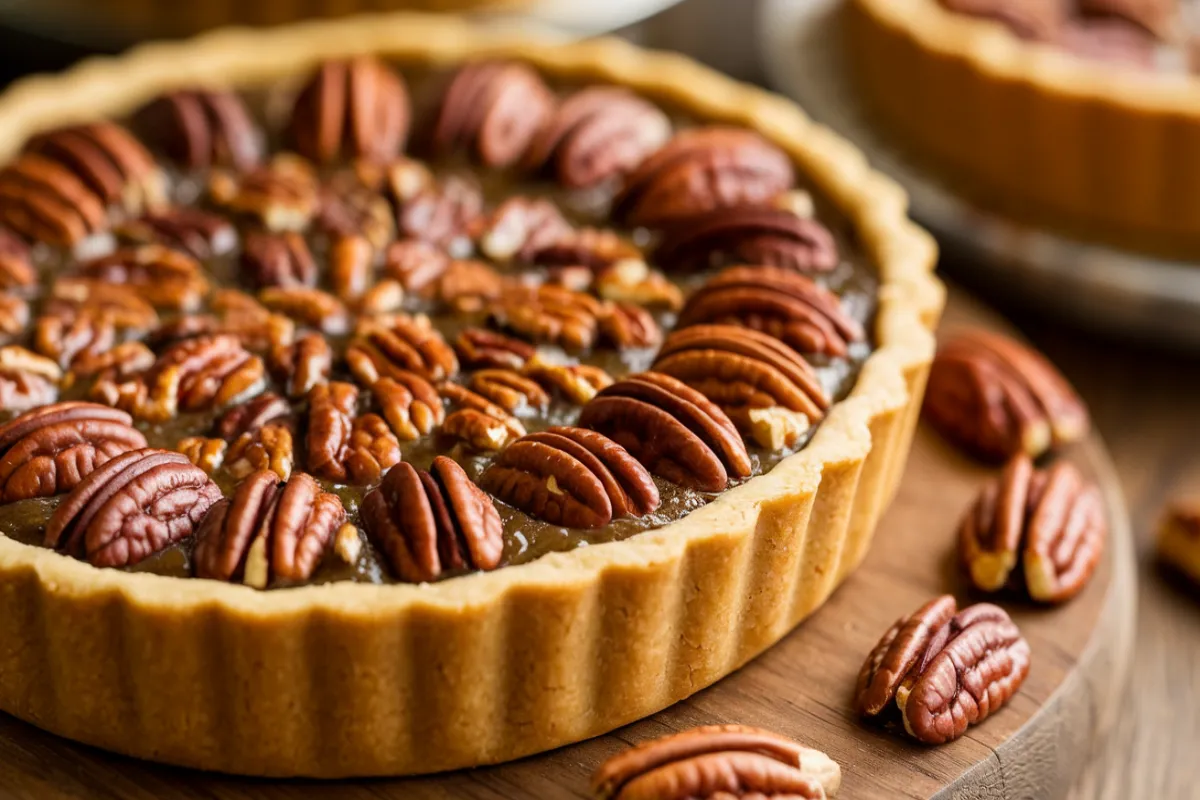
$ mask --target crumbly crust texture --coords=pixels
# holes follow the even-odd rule
[[[775,642],[822,603],[865,555],[877,520],[896,490],[911,441],[944,295],[931,271],[937,254],[931,238],[908,220],[906,196],[893,182],[871,171],[859,153],[783,99],[727,79],[680,56],[650,53],[609,38],[562,46],[488,33],[455,19],[393,14],[303,25],[267,32],[223,31],[181,44],[149,44],[118,60],[92,60],[62,76],[29,79],[0,99],[0,159],[8,158],[35,131],[82,119],[126,113],[168,88],[197,83],[248,85],[298,74],[327,57],[364,53],[446,63],[486,55],[518,56],[550,74],[608,81],[681,104],[699,117],[753,127],[783,147],[818,189],[852,222],[881,280],[874,351],[850,396],[833,407],[808,447],[676,523],[618,542],[553,554],[526,565],[425,585],[332,584],[264,593],[240,586],[107,570],[0,537],[0,708],[57,734],[130,755],[198,768],[257,775],[334,777],[422,773],[503,761],[594,736],[655,712],[718,680]]]

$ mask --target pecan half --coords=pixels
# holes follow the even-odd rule
[[[52,403],[58,398],[58,385],[62,378],[62,371],[54,361],[15,345],[0,346],[0,408],[9,411],[23,411]]]
[[[270,163],[241,174],[235,174],[220,170],[214,171],[208,182],[208,194],[214,204],[230,212],[254,218],[271,231],[304,230],[318,210],[318,182],[311,165],[297,157],[284,154],[275,157]]]
[[[26,289],[37,283],[37,274],[32,262],[29,248],[21,238],[5,228],[0,227],[0,291],[6,291]]]
[[[442,400],[436,388],[424,378],[412,372],[396,371],[389,377],[380,378],[371,385],[371,390],[382,415],[400,441],[411,441],[429,433],[446,419]]]
[[[470,232],[478,226],[484,210],[483,196],[477,185],[462,178],[451,176],[443,181],[428,186],[400,205],[397,215],[397,231],[400,236],[425,241],[445,249],[453,255],[464,256],[471,250]]]
[[[940,347],[932,365],[923,410],[930,422],[945,436],[984,460],[1000,461],[1021,451],[1035,458],[1055,446],[1079,440],[1087,434],[1089,423],[1086,407],[1064,377],[1041,354],[1005,336],[976,329],[959,331]]]
[[[467,368],[498,368],[520,370],[536,353],[536,348],[520,340],[495,332],[473,327],[463,328],[455,339],[454,348],[461,364]]]
[[[482,369],[472,375],[468,384],[470,389],[512,413],[525,410],[544,411],[550,402],[549,395],[537,382],[508,369]]]
[[[315,285],[317,278],[317,265],[303,236],[293,230],[280,233],[260,232],[247,234],[241,256],[242,271],[256,289],[273,286],[280,287],[304,286],[309,287]]]
[[[521,370],[522,375],[530,378],[546,389],[574,404],[581,405],[588,403],[599,391],[613,384],[613,378],[600,367],[583,364],[556,364],[534,357]]]
[[[604,339],[619,349],[646,348],[656,345],[662,341],[662,332],[651,314],[639,305],[618,302],[605,304],[598,319],[600,331]]]
[[[235,478],[241,478],[255,471],[270,470],[282,480],[290,479],[295,462],[295,449],[290,419],[265,424],[243,433],[231,441],[223,455],[224,469]]]
[[[822,752],[802,746],[778,734],[742,725],[713,725],[700,727],[641,743],[610,758],[597,769],[592,780],[593,794],[600,800],[634,800],[638,798],[655,798],[659,800],[685,800],[689,798],[779,798],[821,800],[836,793],[842,783],[840,766]]]
[[[357,415],[358,390],[352,383],[330,382],[314,386],[307,397],[309,405],[305,463],[308,471],[320,478],[344,483],[347,476],[346,465],[343,459],[353,431],[354,420]]]
[[[0,170],[0,221],[25,238],[63,247],[70,247],[91,235],[104,230],[107,224],[105,205],[72,170],[58,162],[34,153],[25,153]]]
[[[345,509],[336,495],[323,491],[311,476],[299,472],[282,485],[274,471],[260,471],[247,476],[238,486],[231,497],[220,501],[211,508],[196,532],[194,559],[196,577],[242,582],[259,590],[274,585],[308,581],[319,566],[334,535],[346,519]]]
[[[546,285],[531,287],[518,285],[507,287],[489,309],[491,319],[497,324],[531,341],[552,343],[574,352],[588,349],[594,344],[599,333],[599,318],[606,308],[603,303],[583,293]]]
[[[129,341],[117,345],[97,355],[90,353],[83,353],[72,361],[67,381],[69,385],[80,377],[94,377],[102,374],[124,380],[131,378],[152,367],[156,359],[154,352],[141,342]]]
[[[383,164],[399,154],[407,137],[411,118],[408,93],[402,77],[389,66],[378,59],[364,56],[345,61],[331,60],[323,63],[297,96],[288,130],[293,144],[299,153],[320,163],[329,163],[344,157]]]
[[[116,456],[94,470],[79,483],[56,509],[47,523],[45,546],[81,558],[98,567],[121,567],[134,565],[192,534],[209,509],[222,498],[220,488],[182,454],[153,449],[140,449]]]
[[[633,226],[665,227],[716,209],[765,204],[778,195],[791,189],[794,183],[793,166],[784,152],[755,132],[743,129],[722,127],[699,127],[679,132],[663,147],[644,161],[628,177],[621,192],[614,201],[614,216]]]
[[[531,252],[529,260],[533,263],[554,267],[581,266],[594,271],[602,269],[623,260],[643,258],[641,249],[617,232],[607,228],[581,227],[565,232],[552,241],[545,243]]]
[[[821,354],[832,357],[846,357],[849,343],[865,340],[865,333],[861,325],[844,311],[838,297],[806,277],[790,270],[767,266],[739,266],[723,270],[689,298],[678,319],[677,328],[707,323],[734,324],[765,332],[781,340],[802,353]]]
[[[1142,28],[1162,40],[1169,39],[1174,28],[1180,17],[1180,5],[1178,0],[1078,0],[1079,11],[1085,16],[1102,18],[1114,18],[1126,21]]]
[[[961,737],[970,725],[979,723],[1003,706],[1018,691],[1028,673],[1031,651],[1014,623],[1002,609],[989,604],[976,604],[956,613],[956,604],[952,596],[941,596],[895,624],[872,651],[860,672],[856,693],[856,710],[865,717],[877,717],[895,703],[908,733],[925,744],[941,744]]]
[[[769,207],[750,206],[719,209],[698,215],[685,224],[667,230],[654,253],[654,261],[665,269],[695,271],[734,264],[771,265],[807,273],[828,272],[839,265],[838,248],[831,232],[817,220],[798,216],[787,211]]]
[[[211,477],[222,467],[228,443],[222,439],[199,436],[190,436],[178,441],[174,449],[187,457],[189,461],[201,469]]]
[[[425,316],[396,315],[369,320],[362,322],[344,356],[352,372],[362,385],[371,386],[381,377],[394,377],[397,371],[414,372],[430,380],[440,380],[456,375],[460,366],[453,350]]]
[[[1017,35],[1023,38],[1045,41],[1053,40],[1066,20],[1066,4],[1062,2],[1048,2],[1044,0],[941,0],[942,5],[952,11],[996,20],[1008,26]],[[1082,8],[1090,0],[1079,0],[1079,4]]]
[[[432,147],[436,154],[443,156],[468,149],[483,164],[490,167],[506,167],[516,163],[528,149],[533,139],[551,117],[555,99],[537,71],[526,65],[507,61],[483,61],[464,65],[458,70],[445,90],[432,133]]]
[[[219,418],[214,427],[215,434],[225,440],[231,442],[248,433],[252,433],[270,423],[287,420],[291,414],[291,409],[286,400],[272,392],[264,392],[246,402],[230,409]]]
[[[502,522],[490,498],[476,486],[456,462],[443,456],[434,458],[430,472],[421,472],[403,461],[390,470],[379,487],[367,493],[362,504],[362,520],[371,539],[398,578],[407,582],[429,582],[450,573],[468,570],[492,570],[499,566],[503,551]]]
[[[278,380],[284,385],[285,392],[288,397],[297,398],[305,396],[315,385],[327,381],[332,371],[333,351],[326,338],[318,333],[308,333],[297,337],[294,342],[276,347],[271,354],[271,369]]]
[[[676,378],[700,392],[720,407],[741,431],[769,450],[778,451],[795,445],[812,424],[822,418],[830,402],[814,370],[790,348],[775,338],[750,329],[724,325],[701,325],[675,331],[664,344],[652,369]]]
[[[151,212],[119,222],[114,231],[122,241],[137,245],[158,244],[181,251],[199,260],[205,260],[230,253],[238,242],[235,227],[222,217],[189,206],[177,206]]]
[[[25,331],[30,321],[30,311],[28,302],[22,298],[0,292],[0,343],[5,343],[21,336]]]
[[[363,236],[374,249],[382,249],[394,238],[395,226],[391,207],[384,195],[363,186],[360,182],[338,175],[322,185],[319,195],[319,207],[314,221],[317,228],[334,237],[353,236]]]
[[[454,439],[478,451],[491,451],[503,449],[513,441],[525,435],[526,431],[522,423],[505,409],[493,403],[485,397],[458,384],[444,382],[438,385],[438,391],[454,410],[446,418],[442,425],[441,434],[448,438]]]
[[[400,443],[384,418],[371,412],[355,418],[344,456],[347,476],[352,484],[368,485],[377,483],[386,471],[401,461]]]
[[[735,427],[721,409],[699,393],[672,377],[653,372],[646,372],[627,377],[606,388],[584,406],[578,424],[605,434],[624,447],[652,473],[679,485],[705,492],[723,491],[730,477],[739,478],[749,477],[752,467],[751,460]]]
[[[524,263],[533,263],[538,255],[572,233],[572,226],[550,199],[516,196],[508,198],[486,217],[479,219],[475,236],[480,251],[490,259],[503,262],[515,260]]]
[[[432,294],[437,282],[445,273],[450,263],[451,259],[444,251],[432,244],[418,239],[403,239],[390,244],[385,253],[383,270],[385,274],[397,280],[407,292]]]
[[[195,310],[208,292],[209,284],[198,261],[184,252],[159,245],[144,245],[120,249],[108,255],[84,262],[75,271],[85,279],[102,283],[130,286],[142,298],[156,307],[179,311]]]
[[[1046,470],[1037,470],[1028,456],[1020,453],[1011,460],[999,478],[985,486],[959,528],[960,558],[976,589],[994,592],[1013,582],[1023,587],[1032,600],[1056,604],[1074,597],[1085,587],[1101,558],[1107,536],[1107,523],[1099,490],[1086,482],[1074,467],[1063,461]]]
[[[623,259],[612,264],[597,274],[591,288],[602,298],[613,302],[630,303],[649,308],[660,308],[672,311],[679,311],[684,305],[682,290],[659,272],[650,269],[646,263],[639,259]]]
[[[357,235],[345,235],[335,237],[330,245],[328,257],[330,279],[335,295],[346,302],[357,305],[365,296],[373,283],[374,249],[364,236]]]
[[[343,303],[331,294],[315,288],[303,286],[273,286],[262,289],[257,296],[261,304],[271,311],[280,313],[302,325],[332,335],[339,335],[346,332],[350,323],[350,313]]]
[[[228,90],[186,89],[167,93],[140,109],[135,116],[135,126],[145,141],[176,163],[190,169],[206,169],[212,166],[230,167],[239,170],[247,170],[261,162],[263,147],[263,136],[252,120],[239,94]]]
[[[146,447],[145,437],[131,426],[132,420],[128,414],[101,405],[79,402],[63,402],[29,411],[0,426],[0,502],[11,502],[37,497],[48,497],[69,491],[93,470],[117,455]]]
[[[156,328],[150,336],[150,342],[158,347],[201,336],[234,335],[250,350],[266,352],[289,343],[293,340],[295,324],[285,315],[273,313],[251,296],[237,290],[223,289],[213,293],[209,304],[212,314],[183,316]]]
[[[597,86],[580,89],[561,103],[530,148],[525,160],[526,167],[532,169],[552,168],[560,184],[569,189],[584,189],[624,177],[667,142],[671,135],[671,122],[658,107],[628,90],[616,87]]]

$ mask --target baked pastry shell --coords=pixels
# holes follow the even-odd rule
[[[913,435],[944,294],[932,271],[937,252],[931,238],[908,220],[906,196],[894,183],[869,169],[860,153],[783,99],[731,80],[679,56],[647,52],[611,38],[561,46],[488,33],[451,18],[391,14],[258,32],[227,30],[186,43],[147,45],[118,60],[92,60],[59,77],[29,79],[0,99],[0,159],[10,157],[33,131],[92,117],[120,115],[170,87],[205,82],[246,85],[295,74],[329,56],[363,53],[437,62],[489,55],[519,56],[554,76],[614,82],[681,105],[699,117],[754,127],[786,149],[815,187],[853,223],[865,253],[881,274],[875,344],[849,397],[835,405],[805,449],[673,524],[618,542],[553,554],[528,564],[426,585],[332,584],[266,592],[215,582],[106,570],[0,536],[0,708],[49,731],[113,751],[185,766],[253,775],[334,777],[423,773],[508,760],[603,733],[666,707],[723,677],[774,643],[820,605],[865,556],[877,521],[896,490]]]

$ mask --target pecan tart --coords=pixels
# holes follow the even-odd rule
[[[14,88],[0,103],[0,252],[6,300],[0,380],[0,708],[70,738],[160,761],[245,774],[332,776],[416,773],[501,761],[587,738],[653,712],[719,679],[766,648],[822,603],[866,553],[876,521],[898,485],[930,363],[941,298],[931,240],[906,219],[904,194],[790,104],[686,62],[606,40],[566,46],[497,38],[454,20],[404,15],[258,33],[231,32],[149,49]]]
[[[1183,260],[1200,256],[1200,208],[1195,201],[1200,143],[1185,132],[1200,122],[1200,75],[1194,9],[1179,0],[852,0],[847,7],[847,51],[869,107],[884,127],[970,201],[1020,221],[1057,230],[1080,239]]]

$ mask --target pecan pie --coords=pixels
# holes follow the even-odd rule
[[[499,44],[463,22],[409,15],[381,25],[360,21],[217,37],[133,55],[101,71],[85,68],[0,103],[0,320],[0,708],[69,737],[161,761],[248,774],[333,776],[427,772],[508,759],[595,735],[689,695],[755,656],[815,609],[866,554],[876,520],[896,488],[930,361],[941,298],[930,240],[906,220],[898,191],[786,103],[687,63],[607,41],[568,46]]]

